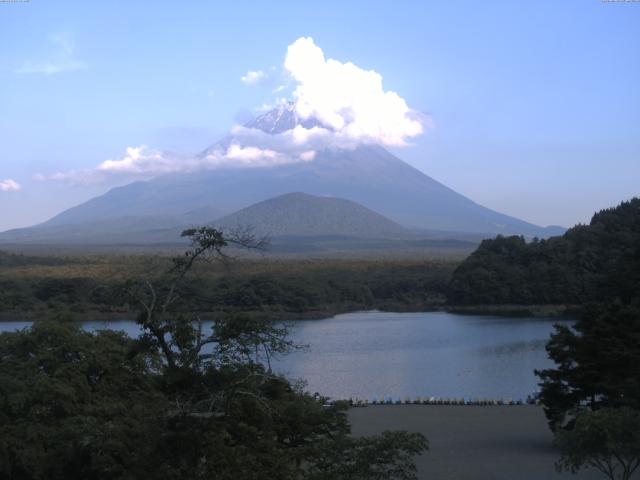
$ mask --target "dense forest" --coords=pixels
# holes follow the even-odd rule
[[[547,304],[582,305],[589,302],[596,302],[617,298],[628,303],[640,290],[640,198],[635,198],[614,208],[602,210],[594,215],[589,225],[578,225],[567,231],[564,235],[543,240],[534,239],[528,243],[523,237],[513,236],[484,240],[476,251],[455,270],[448,289],[448,301],[455,305]]]
[[[257,313],[275,318],[321,317],[344,311],[367,309],[403,310],[433,308],[444,304],[447,284],[456,263],[445,260],[335,260],[240,260],[230,265],[205,263],[197,266],[184,287],[190,302],[189,308],[203,313]],[[0,255],[0,312],[6,318],[38,318],[63,311],[78,318],[125,317],[132,314],[132,306],[127,295],[131,282],[153,280],[164,273],[170,265],[171,257],[146,255],[58,256],[27,256],[5,253]]]

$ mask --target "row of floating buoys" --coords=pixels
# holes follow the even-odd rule
[[[539,404],[539,399],[529,396],[526,400],[507,398],[473,398],[451,397],[425,397],[419,396],[414,398],[406,397],[402,398],[389,396],[381,396],[368,399],[362,399],[355,397],[351,397],[347,401],[351,407],[362,407],[372,405],[449,405],[472,406],[493,406],[510,405]]]

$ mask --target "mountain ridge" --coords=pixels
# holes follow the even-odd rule
[[[362,145],[352,148],[327,148],[316,151],[314,160],[268,166],[239,168],[224,166],[213,170],[167,174],[117,187],[84,203],[68,209],[39,225],[18,230],[24,241],[32,234],[44,238],[46,229],[68,225],[80,228],[102,222],[112,222],[116,228],[119,219],[136,217],[143,218],[166,219],[165,228],[175,230],[179,225],[209,222],[260,202],[292,192],[300,192],[319,197],[333,197],[355,202],[406,228],[488,236],[517,234],[529,237],[545,237],[561,233],[566,229],[555,227],[543,227],[488,209],[435,180],[377,145]],[[278,135],[298,125],[308,128],[321,125],[315,119],[299,119],[293,104],[285,104],[244,125],[270,135]],[[232,134],[202,151],[199,157],[236,141]],[[19,232],[13,230],[0,234],[0,240],[6,240]]]

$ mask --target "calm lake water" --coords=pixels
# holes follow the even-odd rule
[[[308,390],[335,398],[394,396],[492,397],[524,398],[537,389],[537,380],[532,371],[552,365],[543,347],[558,320],[546,319],[461,315],[439,312],[413,313],[374,312],[347,313],[328,319],[299,321],[290,323],[292,339],[309,347],[272,362],[274,369],[293,379],[307,379]],[[133,321],[89,321],[82,324],[88,330],[108,328],[126,331],[132,337],[141,331]],[[29,326],[31,322],[0,322],[0,332]]]

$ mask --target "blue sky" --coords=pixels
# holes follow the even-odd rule
[[[540,1],[300,2],[82,2],[33,0],[25,3],[0,3],[0,229],[33,224],[109,189],[123,178],[77,186],[50,177],[57,172],[92,169],[106,160],[122,158],[127,147],[146,145],[152,148],[196,153],[215,141],[233,126],[292,90],[282,69],[288,46],[301,37],[311,36],[326,56],[381,74],[384,89],[396,91],[411,109],[428,115],[430,126],[403,147],[391,147],[394,153],[436,179],[488,207],[537,223],[570,225],[588,220],[593,212],[640,193],[640,4],[591,0]],[[250,86],[240,80],[250,71],[261,71],[268,77]],[[289,88],[274,93],[281,84]]]

